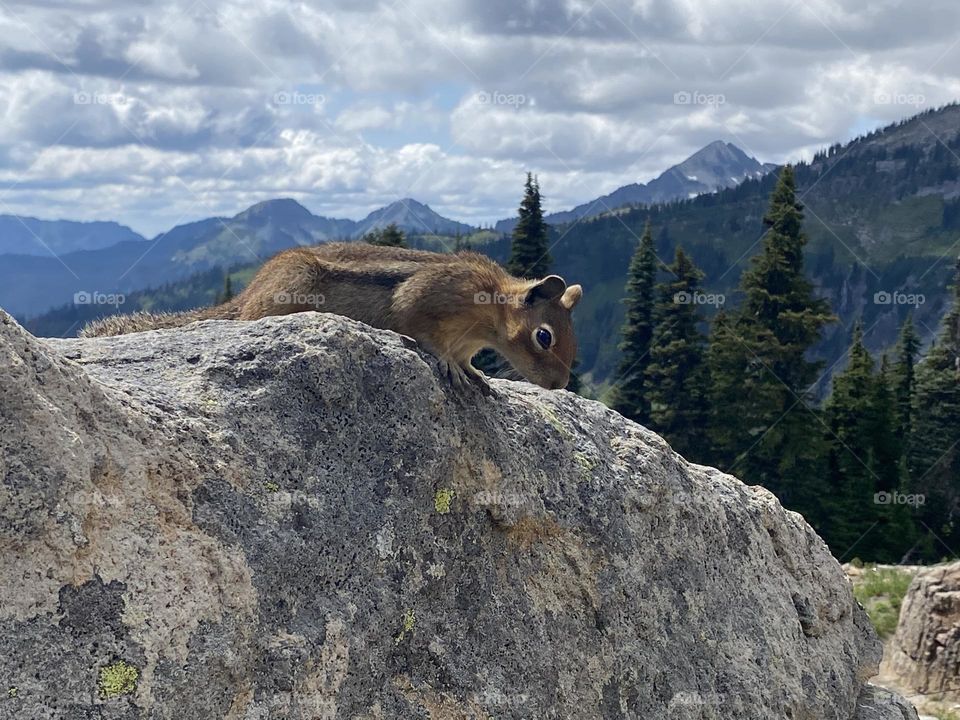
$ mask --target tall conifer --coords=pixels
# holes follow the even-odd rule
[[[548,227],[543,218],[542,207],[542,199],[538,180],[528,172],[523,196],[518,213],[518,221],[513,231],[510,257],[506,267],[512,275],[523,278],[538,279],[547,275],[552,261],[549,252]]]
[[[810,387],[817,378],[820,365],[807,359],[807,351],[819,338],[822,327],[833,319],[826,301],[814,296],[811,283],[804,274],[803,251],[807,241],[802,231],[802,207],[797,201],[793,170],[786,166],[780,173],[764,222],[768,229],[764,235],[762,248],[742,277],[740,287],[744,300],[737,312],[725,321],[724,334],[712,340],[723,343],[711,352],[712,382],[711,396],[727,405],[719,409],[729,418],[732,426],[717,434],[714,426],[713,442],[732,463],[729,469],[748,482],[763,485],[777,493],[787,506],[807,512],[814,523],[822,499],[816,486],[824,451],[819,421],[811,408]],[[730,392],[736,382],[743,383],[743,392]]]
[[[709,457],[706,440],[707,410],[707,372],[705,362],[705,340],[699,328],[702,319],[698,302],[703,296],[700,285],[703,274],[678,246],[674,263],[667,268],[667,279],[657,285],[657,303],[654,309],[654,325],[650,353],[651,361],[646,371],[650,409],[650,427],[665,437],[674,449],[686,458],[705,463]]]
[[[960,538],[960,529],[957,522],[957,507],[960,502],[960,260],[958,260],[954,282],[952,307],[945,317],[939,337],[927,355],[917,366],[912,418],[912,430],[907,459],[913,492],[925,495],[922,517],[931,540],[931,547],[940,555],[952,554],[950,549]]]
[[[651,228],[648,222],[630,262],[625,300],[626,310],[620,345],[621,357],[615,379],[615,384],[610,405],[624,416],[643,424],[648,423],[650,418],[650,405],[646,371],[651,361],[650,350],[653,333],[653,313],[657,266],[657,262]]]

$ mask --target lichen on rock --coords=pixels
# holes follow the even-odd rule
[[[109,699],[133,693],[136,688],[136,684],[139,677],[139,671],[133,666],[122,660],[118,660],[100,668],[98,684],[100,696],[105,699]]]
[[[450,512],[450,505],[455,495],[454,491],[446,488],[443,488],[436,491],[434,498],[434,508],[437,513],[442,514],[446,514]]]

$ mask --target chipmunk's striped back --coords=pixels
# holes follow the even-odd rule
[[[269,259],[239,296],[214,307],[179,313],[142,314],[108,317],[90,324],[80,333],[83,338],[177,327],[203,319],[250,320],[305,311],[331,312],[413,337],[443,361],[449,373],[459,381],[472,380],[482,384],[482,376],[469,362],[480,349],[491,346],[507,358],[522,375],[549,388],[565,386],[576,349],[569,311],[580,298],[580,286],[568,286],[556,275],[537,282],[514,278],[487,257],[473,253],[446,254],[357,243],[332,243],[315,247],[288,249]]]

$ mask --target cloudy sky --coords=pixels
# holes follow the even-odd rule
[[[513,214],[526,169],[539,174],[549,210],[561,210],[630,182],[646,181],[714,139],[731,141],[764,162],[808,158],[816,148],[960,97],[960,4],[953,0],[874,0],[407,0],[327,0],[323,3],[114,0],[0,1],[0,211],[49,218],[116,219],[149,236],[175,224],[216,214],[230,216],[256,201],[281,196],[295,197],[317,214],[357,218],[400,197],[414,197],[446,215],[477,224]]]

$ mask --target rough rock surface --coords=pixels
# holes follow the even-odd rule
[[[0,718],[308,719],[319,718],[683,718],[897,720],[916,715],[865,684],[879,662],[880,646],[827,547],[798,515],[785,511],[770,493],[679,458],[659,437],[593,401],[498,380],[493,398],[455,395],[436,374],[433,361],[396,335],[333,316],[312,313],[248,323],[206,322],[178,330],[90,340],[38,341],[0,311]]]
[[[916,720],[918,716],[916,710],[912,704],[902,697],[887,689],[868,684],[861,693],[857,705],[857,713],[856,717],[865,720],[876,718],[903,720]]]
[[[898,625],[890,646],[884,669],[902,686],[916,693],[933,694],[942,699],[960,700],[960,561],[919,570],[912,581],[902,604]]]

